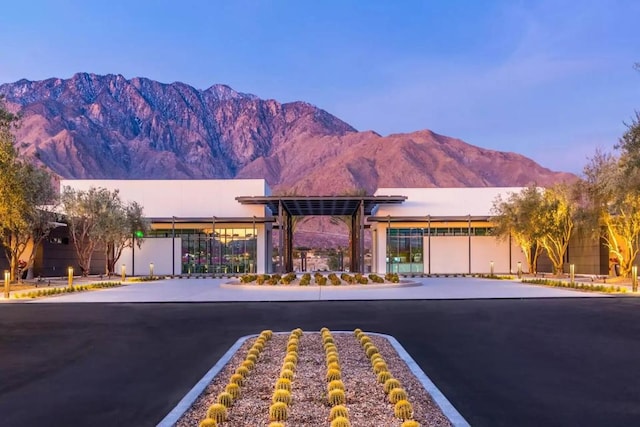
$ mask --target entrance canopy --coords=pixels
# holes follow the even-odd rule
[[[356,214],[362,205],[365,216],[371,216],[378,205],[383,204],[399,204],[406,200],[406,196],[257,196],[253,197],[236,197],[236,200],[242,204],[249,205],[264,205],[268,207],[274,215],[278,213],[280,205],[290,216],[320,216],[324,215],[335,216],[352,216]]]
[[[365,217],[373,215],[379,204],[400,204],[406,200],[406,196],[256,196],[248,197],[236,197],[237,201],[245,205],[266,205],[272,213],[278,216],[278,226],[280,234],[280,252],[282,261],[280,265],[280,272],[292,271],[293,267],[292,248],[293,227],[292,216],[349,216],[351,220],[351,271],[359,271],[364,273],[364,227]]]

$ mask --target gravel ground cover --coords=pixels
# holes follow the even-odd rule
[[[292,348],[296,348],[297,360],[291,385],[291,401],[287,406],[287,419],[281,425],[288,427],[305,427],[332,426],[330,415],[333,405],[329,402],[327,373],[329,369],[329,353],[336,354],[341,374],[349,425],[353,427],[379,427],[402,426],[404,421],[394,416],[394,407],[374,371],[372,359],[354,333],[333,333],[323,328],[323,333],[295,331],[290,335],[277,333],[266,341],[255,364],[241,386],[239,396],[227,407],[227,419],[217,425],[245,427],[268,426],[275,420],[270,419],[270,411],[276,383],[285,367],[286,359]],[[367,337],[376,350],[370,350],[370,354],[377,353],[392,377],[398,380],[405,391],[412,408],[412,418],[416,423],[406,426],[451,426],[449,422],[392,346],[384,337],[373,335]],[[178,427],[197,426],[206,418],[209,408],[216,403],[234,374],[247,358],[259,337],[247,340],[178,422]]]

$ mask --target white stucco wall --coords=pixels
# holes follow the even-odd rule
[[[430,256],[431,274],[450,274],[457,273],[459,274],[468,273],[469,267],[468,236],[431,236]]]
[[[126,265],[127,275],[132,275],[143,276],[149,274],[149,264],[154,263],[154,275],[170,275],[173,273],[172,266],[172,238],[148,238],[143,241],[141,248],[136,247],[132,249],[130,248],[125,249],[119,261],[116,265],[116,273],[119,274],[122,263]],[[175,238],[175,257],[174,262],[175,274],[180,274],[181,270],[181,238]]]
[[[396,205],[381,205],[376,213],[376,217],[395,216],[468,216],[489,216],[495,199],[499,194],[504,199],[512,193],[519,193],[523,187],[480,187],[478,188],[379,188],[374,195],[402,195],[408,197],[404,203]]]
[[[175,216],[179,218],[216,217],[265,217],[265,207],[260,205],[242,205],[234,199],[239,196],[263,196],[271,193],[264,179],[234,179],[232,180],[61,180],[61,189],[67,186],[77,190],[87,190],[91,187],[102,187],[111,191],[118,189],[122,200],[130,202],[135,201],[142,205],[145,217],[154,218],[168,218]]]

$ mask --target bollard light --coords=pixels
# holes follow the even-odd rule
[[[575,280],[575,264],[570,264],[570,280],[571,284],[573,284]]]
[[[521,278],[522,276],[522,263],[523,262],[519,261],[517,263],[517,272],[518,278]]]
[[[9,270],[5,270],[4,273],[4,282],[5,298],[9,299],[10,295],[10,272]]]
[[[637,266],[633,266],[632,269],[632,290],[633,292],[637,292],[638,290],[638,268]]]
[[[127,265],[123,264],[121,266],[121,281],[124,282],[125,282],[126,278],[126,266]]]
[[[149,272],[150,272],[149,274],[151,278],[154,276],[154,263],[150,263],[149,266]]]
[[[490,276],[494,276],[494,261],[490,261]]]
[[[73,267],[68,267],[68,285],[69,287],[73,287],[73,274],[74,270]]]

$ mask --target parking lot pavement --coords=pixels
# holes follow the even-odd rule
[[[239,337],[266,329],[285,331],[298,327],[313,331],[325,326],[335,330],[350,330],[359,327],[367,331],[385,333],[396,338],[472,426],[630,426],[639,424],[640,372],[636,365],[640,347],[640,299],[633,298],[529,299],[283,302],[123,304],[5,304],[0,307],[2,362],[0,366],[0,412],[3,426],[47,425],[52,426],[152,426],[162,419],[194,384]]]

